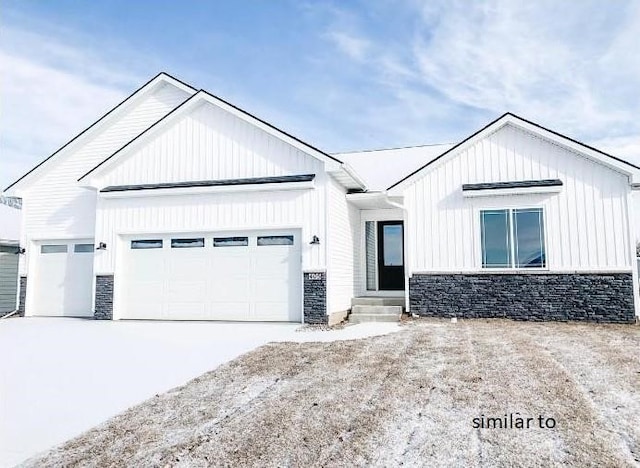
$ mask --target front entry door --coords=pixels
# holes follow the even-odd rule
[[[403,221],[378,221],[378,290],[404,290],[405,283],[404,272],[403,237]]]

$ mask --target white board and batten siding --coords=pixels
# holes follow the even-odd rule
[[[119,163],[102,175],[99,183],[104,186],[166,182],[180,182],[310,174],[316,174],[313,188],[277,191],[277,185],[272,187],[273,191],[243,191],[241,186],[235,192],[181,195],[177,190],[170,195],[155,196],[128,198],[99,198],[97,209],[96,241],[116,246],[119,235],[137,233],[178,232],[296,228],[301,230],[303,266],[305,270],[326,268],[324,243],[317,245],[308,245],[313,235],[324,239],[326,235],[325,212],[326,202],[325,195],[327,176],[324,169],[324,163],[241,119],[208,103],[204,103],[135,150],[123,155]],[[98,252],[96,263],[96,274],[113,274],[115,267],[115,249]]]
[[[410,274],[416,272],[471,272],[481,270],[480,210],[487,209],[543,207],[546,237],[546,255],[549,270],[558,272],[631,271],[632,266],[628,206],[629,184],[626,176],[601,164],[518,128],[507,125],[458,153],[443,158],[404,190],[404,202],[409,214],[407,224]],[[461,189],[462,184],[530,180],[559,179],[564,183],[559,193],[554,193],[464,198]]]
[[[346,190],[331,178],[327,186],[328,203],[327,208],[327,221],[329,237],[327,239],[327,307],[328,313],[335,313],[347,311],[351,306],[351,299],[355,296],[356,285],[357,257],[356,252],[359,247],[360,241],[359,234],[360,210],[348,202],[346,198]]]
[[[72,143],[51,161],[47,165],[47,172],[37,178],[33,184],[23,193],[23,224],[21,245],[28,246],[27,241],[47,239],[93,238],[95,225],[96,193],[78,186],[77,179],[140,133],[149,126],[172,110],[176,106],[188,98],[188,93],[169,84],[163,84],[122,111],[113,122],[105,126],[87,139]],[[21,262],[21,274],[27,274],[27,263]]]
[[[140,146],[121,156],[120,160],[100,178],[100,186],[106,186],[148,183],[230,179],[308,174],[319,174],[324,171],[324,163],[248,122],[208,102],[203,102],[168,128]]]
[[[97,212],[96,243],[105,242],[108,249],[96,252],[95,275],[114,274],[118,245],[123,243],[122,236],[137,235],[141,237],[161,233],[185,234],[204,231],[218,233],[262,229],[300,229],[301,234],[303,269],[325,269],[325,255],[324,244],[308,245],[312,235],[325,238],[324,214],[325,210],[323,188],[274,192],[245,192],[218,194],[180,195],[132,198],[99,199]]]
[[[132,238],[142,239],[156,235],[189,236],[194,233],[205,232],[220,235],[242,232],[293,232],[296,238],[297,256],[302,271],[326,270],[326,242],[310,246],[313,235],[326,240],[326,210],[328,177],[323,162],[235,116],[208,103],[204,103],[153,136],[144,144],[121,155],[120,161],[100,174],[99,185],[106,186],[165,182],[180,182],[312,174],[316,175],[313,185],[280,189],[278,184],[249,191],[240,186],[224,191],[205,193],[181,193],[180,189],[150,191],[142,196],[138,192],[131,197],[99,195],[97,207],[96,242],[104,242],[110,247],[96,253],[95,275],[115,274],[116,309],[118,305],[119,279],[125,274],[121,260],[126,253]],[[114,316],[118,319],[118,311],[114,309]]]

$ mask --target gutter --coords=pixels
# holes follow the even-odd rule
[[[362,189],[366,191],[367,190],[366,183],[358,176],[350,165],[346,163],[341,163],[341,167]]]

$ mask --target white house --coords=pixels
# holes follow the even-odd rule
[[[508,113],[458,144],[330,155],[219,98],[161,73],[74,139],[5,190],[7,194],[23,198],[20,309],[27,316],[92,316],[99,319],[227,320],[332,323],[344,318],[354,299],[365,297],[401,299],[408,311],[427,316],[498,317],[502,318],[634,322],[639,307],[630,191],[640,182],[638,167]]]

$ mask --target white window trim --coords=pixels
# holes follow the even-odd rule
[[[478,252],[476,260],[477,270],[484,273],[543,272],[551,270],[550,265],[551,264],[548,253],[550,251],[548,242],[549,238],[548,232],[547,213],[547,208],[546,204],[542,204],[521,206],[513,205],[499,206],[492,204],[493,205],[478,207],[476,210],[476,218],[479,224],[476,230]],[[515,242],[515,227],[513,224],[513,210],[541,210],[542,212],[544,247],[545,263],[544,267],[529,268],[525,267],[515,267],[515,260],[516,247]],[[507,210],[509,213],[510,226],[511,258],[511,267],[503,268],[495,268],[483,267],[482,225],[482,211],[496,211],[498,210]]]

